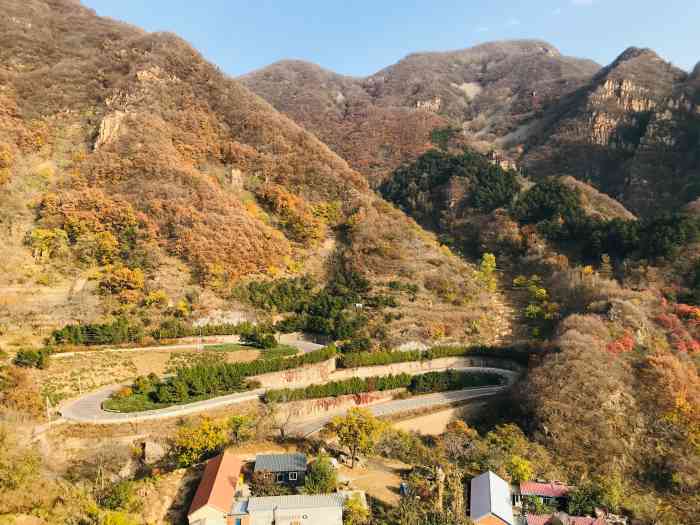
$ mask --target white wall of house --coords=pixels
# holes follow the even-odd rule
[[[206,505],[188,516],[189,525],[226,525],[226,513],[210,505]]]

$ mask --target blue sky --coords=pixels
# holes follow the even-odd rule
[[[700,0],[422,0],[197,0],[83,0],[84,4],[96,10],[98,14],[119,19],[152,31],[172,31],[186,39],[206,57],[231,75],[239,75],[285,58],[308,60],[340,73],[361,76],[373,73],[412,52],[464,48],[486,41],[519,38],[538,38],[548,41],[565,54],[589,58],[606,65],[628,46],[649,47],[674,64],[689,71],[700,59]]]

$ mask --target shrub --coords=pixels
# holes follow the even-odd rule
[[[411,383],[411,376],[407,374],[392,375],[364,378],[355,377],[347,380],[331,382],[319,385],[311,385],[306,387],[294,389],[285,388],[285,389],[268,390],[265,395],[265,402],[283,402],[330,397],[376,391],[381,391],[408,387]]]
[[[67,234],[64,230],[57,228],[50,229],[40,228],[36,228],[29,233],[25,241],[32,249],[34,257],[39,260],[54,258],[66,253],[68,246],[68,238]]]
[[[305,476],[304,492],[307,494],[322,494],[331,493],[336,491],[338,482],[337,475],[335,468],[327,455],[319,455],[310,465]]]
[[[475,387],[497,385],[503,383],[503,379],[500,375],[491,373],[466,372],[450,370],[438,372],[430,372],[414,376],[408,388],[410,392],[416,394],[457,390]]]
[[[241,341],[246,344],[263,349],[270,349],[276,346],[277,342],[272,328],[259,325],[250,325],[241,328]]]
[[[340,345],[339,350],[342,353],[346,353],[361,352],[370,350],[371,346],[371,340],[367,337],[355,337]]]
[[[421,393],[445,391],[465,388],[498,384],[501,382],[501,376],[494,374],[449,371],[429,372],[424,374],[412,376],[405,373],[395,375],[379,376],[364,378],[354,377],[346,380],[294,389],[284,389],[268,390],[264,398],[266,402],[287,402],[308,399],[312,399],[370,392],[391,390],[401,388],[407,388],[412,393]]]
[[[325,348],[297,356],[285,358],[261,359],[246,363],[205,363],[185,368],[179,368],[173,376],[162,379],[150,375],[147,382],[142,378],[137,379],[133,387],[135,393],[132,399],[143,395],[144,389],[147,389],[147,396],[151,403],[147,408],[155,408],[159,405],[170,405],[222,395],[253,388],[255,384],[246,381],[246,377],[272,372],[297,368],[301,366],[318,363],[333,358],[336,354],[336,349],[332,345]],[[130,398],[124,398],[125,402],[117,405],[110,404],[111,408],[128,407]],[[141,409],[145,408],[140,402]]]
[[[48,346],[37,350],[31,349],[23,349],[18,351],[13,361],[15,365],[27,368],[32,368],[45,369],[49,367],[50,357],[52,350]]]
[[[121,388],[118,391],[113,394],[113,397],[119,399],[127,398],[133,395],[135,391],[130,387],[126,386]]]
[[[557,180],[552,179],[537,183],[520,197],[513,208],[513,214],[523,223],[536,223],[562,217],[570,217],[580,212],[581,206],[579,193]]]
[[[307,276],[288,279],[279,279],[267,282],[252,281],[241,291],[245,299],[258,308],[270,311],[274,310],[278,312],[292,312],[300,310],[306,304],[310,302],[313,294],[314,282]]]
[[[95,324],[80,324],[66,325],[64,328],[53,331],[49,339],[54,344],[60,345],[64,344],[83,345],[121,344],[141,341],[145,335],[143,327],[139,322],[134,322],[120,316],[111,323]]]
[[[180,428],[173,439],[172,450],[178,465],[182,467],[187,467],[211,457],[221,452],[228,443],[229,438],[225,424],[217,422],[205,417],[198,424],[188,424]]]
[[[113,484],[99,495],[98,500],[101,506],[107,509],[114,510],[125,510],[134,511],[138,510],[140,502],[136,493],[133,482],[125,480]]]
[[[287,495],[291,494],[291,487],[285,484],[277,482],[269,472],[259,471],[252,475],[250,486],[251,494],[256,497],[275,496]]]
[[[234,444],[239,445],[251,439],[255,433],[256,421],[254,417],[247,415],[234,415],[228,420],[231,438]]]
[[[145,277],[143,271],[139,268],[132,269],[125,266],[117,266],[108,269],[107,273],[100,282],[100,287],[104,292],[117,294],[127,290],[142,290],[145,283]]]
[[[457,357],[476,356],[491,357],[501,359],[508,359],[523,364],[527,364],[532,349],[527,346],[501,347],[477,346],[437,346],[425,351],[398,351],[364,352],[350,353],[339,356],[339,368],[353,368],[361,366],[373,366],[424,360],[431,360],[446,357]]]

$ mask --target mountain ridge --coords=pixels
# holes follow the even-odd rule
[[[434,130],[454,126],[464,130],[468,141],[483,150],[492,147],[495,140],[512,132],[511,141],[517,141],[517,136],[541,109],[562,93],[573,89],[599,69],[598,65],[588,60],[563,57],[554,46],[539,40],[515,41],[483,44],[473,48],[444,52],[412,53],[396,63],[366,77],[347,77],[303,61],[278,62],[240,77],[243,83],[315,134],[376,184],[402,163],[411,161],[431,147],[431,135]],[[292,75],[298,84],[291,85]],[[497,108],[493,101],[503,102]],[[523,64],[521,57],[529,57]]]
[[[73,321],[92,322],[103,318],[153,316],[149,323],[172,315],[173,309],[143,308],[152,292],[164,293],[173,305],[183,301],[200,316],[215,307],[231,308],[232,293],[245,281],[292,277],[308,272],[322,285],[341,271],[357,271],[375,283],[395,279],[400,270],[418,280],[445,273],[442,283],[479,289],[475,267],[455,257],[405,215],[372,193],[365,178],[314,136],[206,60],[185,41],[170,33],[147,33],[101,17],[74,2],[29,0],[9,3],[7,17],[0,21],[3,67],[0,77],[0,218],[2,238],[11,256],[2,262],[0,290],[10,298],[0,314],[4,339],[13,340]],[[394,325],[404,338],[418,337],[442,314],[419,305],[432,301],[447,308],[448,304],[428,290],[417,298],[413,313]],[[453,315],[468,315],[466,306],[454,309]],[[486,303],[496,295],[484,292]]]

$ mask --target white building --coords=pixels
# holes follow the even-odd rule
[[[344,494],[336,493],[335,494],[313,495],[297,495],[262,497],[252,497],[235,501],[229,515],[231,525],[342,525],[343,504],[345,499]]]
[[[514,525],[514,517],[511,499],[511,489],[508,483],[493,472],[488,471],[472,479],[470,486],[470,519],[476,525]]]

